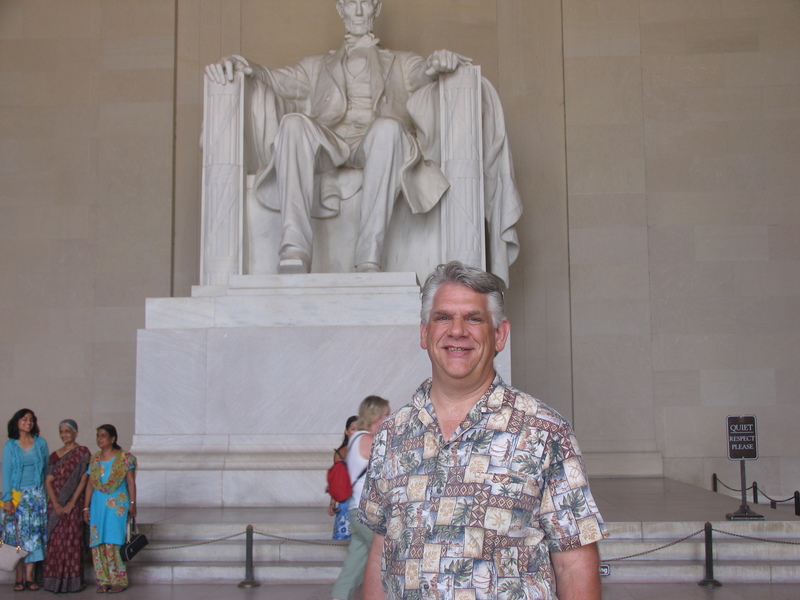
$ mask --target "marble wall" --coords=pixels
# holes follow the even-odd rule
[[[662,456],[666,475],[706,486],[713,471],[736,483],[739,469],[725,458],[724,423],[727,414],[758,415],[762,457],[747,470],[766,489],[785,496],[800,487],[800,443],[791,428],[797,419],[800,384],[800,40],[800,4],[792,0],[387,0],[375,31],[387,46],[426,53],[443,46],[473,57],[499,91],[506,114],[525,211],[520,229],[522,252],[511,273],[510,314],[514,328],[512,370],[515,384],[537,395],[573,419],[585,450],[598,455]],[[0,4],[0,250],[5,258],[0,265],[0,389],[6,409],[26,405],[36,409],[52,446],[58,420],[69,415],[84,425],[83,442],[91,443],[90,428],[108,420],[119,426],[123,445],[129,445],[133,431],[136,331],[144,325],[145,297],[187,296],[198,279],[199,219],[199,140],[202,66],[224,54],[239,53],[274,67],[339,45],[342,31],[331,0],[69,0],[3,0]]]
[[[779,1],[680,2],[564,0],[564,56],[575,422],[593,424],[581,433],[585,450],[597,451],[658,449],[663,454],[665,475],[706,486],[713,471],[738,488],[737,465],[726,460],[725,417],[730,414],[756,414],[759,420],[761,458],[747,470],[763,487],[785,497],[800,484],[797,437],[790,434],[789,424],[797,419],[800,354],[800,197],[800,3]]]
[[[78,440],[95,448],[93,427],[109,421],[118,427],[121,442],[128,448],[133,434],[136,330],[144,326],[145,298],[171,294],[175,12],[174,2],[159,0],[3,0],[0,4],[0,257],[0,392],[3,424],[21,406],[35,409],[50,447],[59,447],[58,422],[67,416],[76,419],[83,431]]]

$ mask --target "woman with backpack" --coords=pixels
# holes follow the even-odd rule
[[[331,496],[328,512],[329,516],[335,516],[332,539],[350,539],[350,527],[348,514],[349,498],[339,503]],[[357,423],[358,417],[354,415],[347,419],[342,442],[339,447],[334,450],[333,461],[334,464],[345,459],[348,443],[350,438],[357,430]]]
[[[333,600],[350,600],[363,582],[367,556],[372,540],[372,531],[358,520],[358,507],[374,436],[381,424],[390,414],[389,402],[378,396],[368,396],[361,403],[359,407],[356,433],[350,436],[346,457],[348,471],[352,487],[352,493],[348,501],[351,536],[347,555],[341,572],[333,588],[332,595]]]

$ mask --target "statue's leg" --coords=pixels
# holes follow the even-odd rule
[[[357,151],[357,162],[363,162],[364,181],[362,191],[361,216],[359,234],[355,250],[356,270],[361,271],[380,271],[384,239],[391,219],[393,207],[400,190],[400,174],[401,168],[411,150],[409,135],[399,121],[389,118],[379,118],[371,125]]]
[[[340,157],[336,150],[342,145],[348,153],[347,146],[338,142],[331,132],[304,115],[292,113],[283,117],[275,139],[274,165],[280,199],[282,219],[282,231],[279,252],[279,272],[309,272],[312,253],[313,233],[311,221],[311,212],[314,199],[314,183],[316,159],[323,146],[330,155],[334,163],[340,163],[347,159],[347,153]]]

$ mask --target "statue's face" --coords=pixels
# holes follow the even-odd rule
[[[358,36],[367,34],[372,32],[375,18],[378,16],[381,6],[380,0],[337,0],[337,10],[344,22],[346,30],[349,34]]]

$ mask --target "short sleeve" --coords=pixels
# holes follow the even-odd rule
[[[566,423],[550,440],[550,450],[553,461],[546,472],[539,521],[540,525],[545,534],[549,550],[553,552],[565,551],[599,541],[608,536],[608,532],[591,493],[583,459],[570,426]]]

